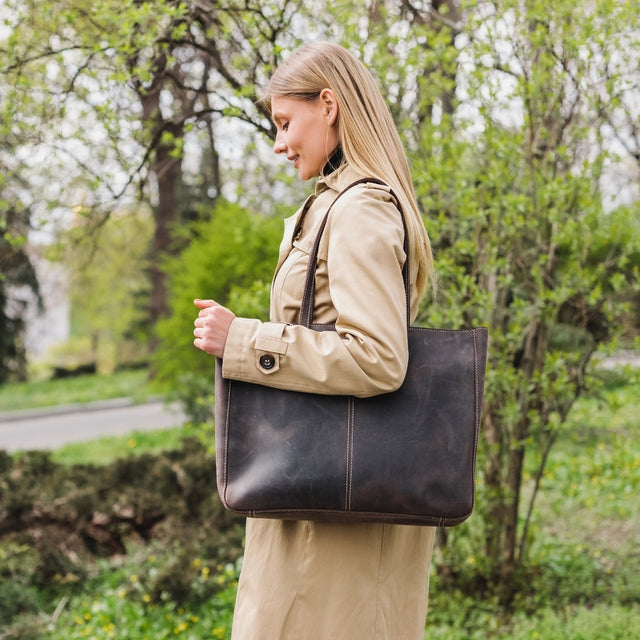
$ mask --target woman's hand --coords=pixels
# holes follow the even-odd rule
[[[195,299],[194,303],[200,310],[198,316],[194,322],[195,328],[193,333],[195,337],[194,342],[195,346],[209,354],[217,357],[222,358],[224,351],[231,323],[236,316],[233,312],[212,300],[205,300]]]

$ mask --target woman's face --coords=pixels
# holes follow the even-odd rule
[[[272,96],[271,101],[272,118],[277,128],[277,134],[273,149],[276,154],[285,153],[288,160],[293,161],[301,179],[306,180],[318,176],[326,162],[338,145],[338,136],[336,122],[338,109],[333,92],[326,88],[315,101],[308,101],[280,96]]]

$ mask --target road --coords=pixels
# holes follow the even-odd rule
[[[120,435],[135,431],[167,428],[182,425],[186,419],[178,405],[167,406],[162,400],[156,400],[141,404],[133,404],[126,398],[86,405],[77,405],[38,410],[0,414],[0,448],[10,452],[31,449],[54,449],[68,443],[87,441],[103,436]]]

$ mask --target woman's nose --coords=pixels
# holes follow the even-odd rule
[[[278,154],[286,152],[287,147],[286,143],[283,139],[279,133],[276,137],[274,144],[274,153]]]

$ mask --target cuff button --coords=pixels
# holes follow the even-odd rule
[[[268,370],[273,368],[275,364],[275,357],[271,354],[263,354],[259,359],[260,366],[264,369]]]

